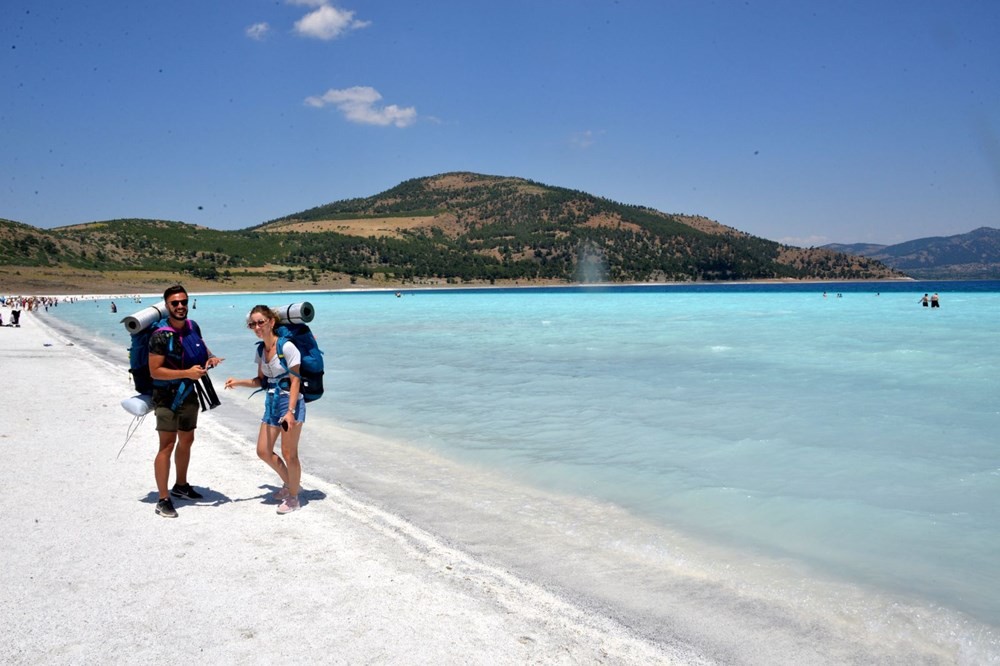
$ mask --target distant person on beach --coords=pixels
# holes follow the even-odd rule
[[[940,303],[938,294],[934,293],[930,299],[930,307],[935,308],[940,307]]]
[[[925,293],[923,297],[920,300],[921,305],[924,307],[928,307],[929,303],[929,297],[927,293]]]
[[[11,325],[16,327],[20,326],[19,322],[21,311],[15,307],[11,311]]]
[[[168,326],[154,332],[149,339],[149,370],[155,384],[153,398],[159,442],[159,449],[154,461],[154,473],[159,497],[156,509],[157,514],[166,517],[178,517],[170,496],[192,500],[203,499],[202,495],[189,484],[187,475],[199,412],[199,399],[193,384],[223,360],[211,353],[201,337],[201,332],[196,323],[188,319],[188,295],[182,285],[175,285],[165,290],[163,297],[168,313]],[[171,457],[175,449],[176,477],[174,487],[168,491]]]
[[[301,353],[291,341],[286,341],[278,351],[277,346],[278,338],[274,330],[280,321],[278,315],[265,305],[256,305],[247,317],[247,325],[261,341],[255,359],[257,367],[256,376],[250,379],[227,378],[224,388],[245,387],[266,390],[265,404],[257,442],[257,455],[277,473],[283,483],[282,488],[272,495],[272,499],[280,502],[276,512],[283,515],[299,509],[301,466],[298,454],[299,439],[306,414],[304,397],[300,393],[299,371],[301,360]],[[275,444],[281,435],[281,455],[275,453]],[[287,370],[283,367],[279,354],[283,356]]]

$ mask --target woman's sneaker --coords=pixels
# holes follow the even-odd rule
[[[164,517],[173,518],[179,517],[174,507],[170,498],[158,500],[155,510],[156,514]]]
[[[194,500],[203,499],[204,496],[196,491],[190,484],[175,484],[171,490],[171,495],[183,499]]]
[[[281,505],[277,509],[277,513],[283,515],[298,510],[300,507],[299,497],[290,495],[289,497],[285,498]]]
[[[291,496],[290,491],[287,486],[283,486],[281,489],[272,494],[271,499],[275,501],[282,502]]]

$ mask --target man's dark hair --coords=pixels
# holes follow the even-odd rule
[[[169,300],[170,296],[180,293],[187,295],[186,289],[180,284],[176,284],[164,290],[163,299],[165,302]]]

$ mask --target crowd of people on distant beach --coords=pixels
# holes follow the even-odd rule
[[[0,311],[0,326],[20,327],[20,317],[23,311],[32,312],[41,309],[48,311],[49,306],[57,306],[60,298],[51,296],[31,296],[9,295],[0,295],[0,308],[9,309],[9,317],[4,318],[4,313]]]

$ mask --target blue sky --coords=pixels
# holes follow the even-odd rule
[[[181,0],[142,2],[4,0],[0,19],[0,216],[43,228],[124,217],[160,218],[234,230],[339,199],[370,196],[411,178],[458,170],[521,177],[674,213],[699,214],[765,238],[806,246],[834,242],[897,242],[1000,224],[1000,1],[904,1],[514,0],[509,2],[349,0]]]

